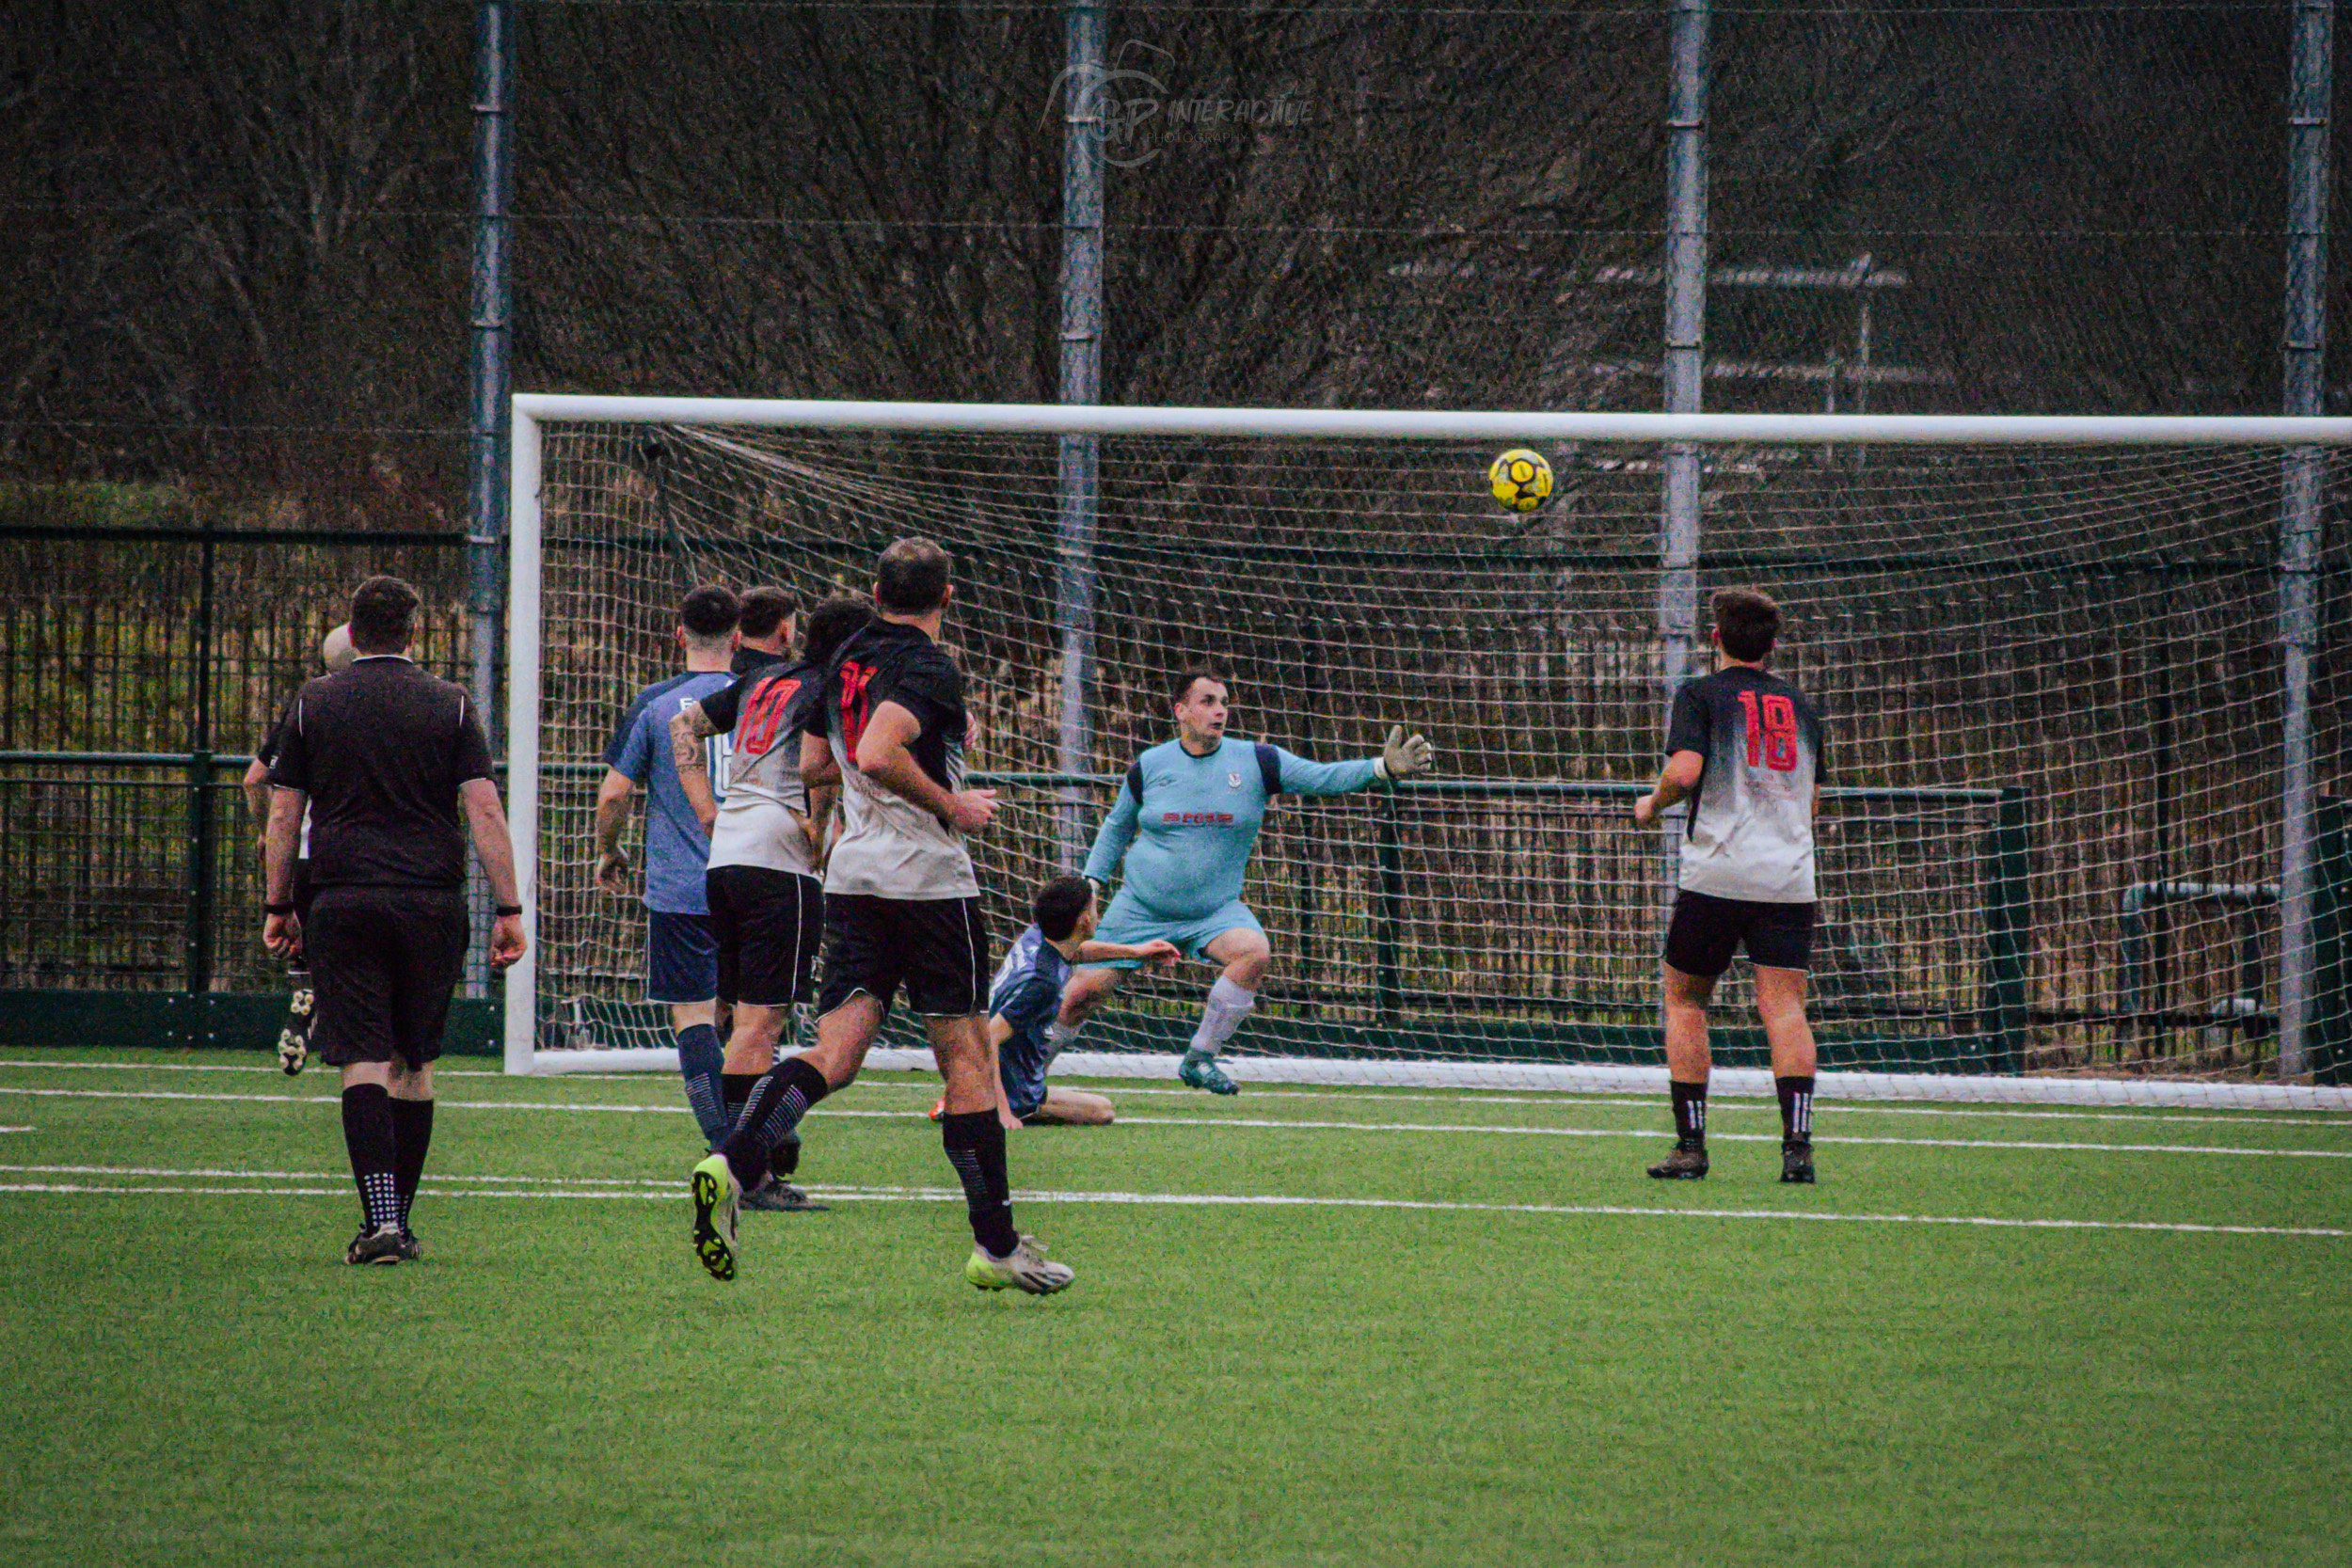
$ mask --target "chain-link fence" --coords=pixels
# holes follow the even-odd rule
[[[0,990],[251,991],[272,988],[280,967],[260,949],[259,827],[240,788],[246,766],[300,682],[318,672],[315,650],[358,579],[380,570],[408,578],[426,595],[415,654],[426,666],[461,677],[467,658],[462,537],[214,525],[199,516],[131,529],[13,522],[0,535]]]

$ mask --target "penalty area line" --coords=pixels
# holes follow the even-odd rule
[[[1830,1223],[1999,1229],[2127,1232],[2352,1240],[2352,1229],[2158,1221],[2111,1221],[2059,1218],[1732,1209],[1695,1209],[1605,1204],[1526,1204],[1303,1196],[1157,1193],[1025,1188],[1012,1194],[1015,1202],[1151,1207],[1321,1209],[1538,1216]],[[83,1196],[254,1196],[348,1197],[350,1188],[291,1186],[102,1185],[85,1182],[0,1182],[0,1193]],[[682,1203],[682,1192],[615,1188],[590,1180],[577,1189],[483,1188],[440,1190],[434,1196],[542,1200],[613,1199]],[[810,1186],[811,1196],[839,1201],[962,1203],[961,1188]],[[240,1180],[266,1179],[264,1172]]]

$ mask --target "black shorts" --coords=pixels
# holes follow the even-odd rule
[[[296,918],[307,930],[315,890],[312,885],[309,859],[297,859],[294,864],[292,879],[292,901],[295,908]]]
[[[705,874],[710,929],[717,944],[717,995],[723,1003],[784,1007],[808,999],[824,929],[824,896],[818,878],[763,866],[729,865],[710,868]]]
[[[717,947],[708,915],[647,910],[646,1001],[658,1004],[689,1005],[712,1001],[718,994]]]
[[[439,1055],[453,988],[460,978],[469,938],[469,918],[463,892],[457,889],[329,886],[316,890],[304,937],[317,1006],[310,1045],[325,1063],[338,1067],[400,1058],[415,1068]]]
[[[990,974],[989,941],[978,897],[904,901],[866,895],[830,894],[825,898],[823,976],[818,1007],[819,1016],[829,1014],[860,991],[875,997],[886,1014],[902,984],[910,1010],[926,1017],[972,1017],[985,1010]]]
[[[1817,907],[1814,903],[1781,903],[1730,899],[1681,889],[1677,894],[1664,951],[1664,962],[1684,974],[1710,978],[1722,975],[1743,942],[1750,961],[1756,966],[1807,971]]]

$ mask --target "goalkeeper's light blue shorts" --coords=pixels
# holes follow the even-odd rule
[[[1154,913],[1129,897],[1123,887],[1101,919],[1094,941],[1136,945],[1154,940],[1167,940],[1190,958],[1204,959],[1207,943],[1232,930],[1247,930],[1263,935],[1263,926],[1242,901],[1232,900],[1207,916],[1175,920]],[[1086,966],[1132,970],[1141,966],[1139,960],[1116,960]]]

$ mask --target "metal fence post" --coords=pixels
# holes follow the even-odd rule
[[[1065,109],[1059,402],[1085,406],[1099,403],[1102,356],[1104,148],[1104,6],[1091,0],[1066,0],[1066,56],[1062,83]],[[1058,441],[1059,521],[1057,545],[1057,615],[1062,652],[1058,753],[1059,770],[1075,775],[1092,771],[1090,694],[1096,588],[1093,557],[1099,509],[1099,441],[1094,436],[1063,435]],[[1066,872],[1080,869],[1088,849],[1088,799],[1082,787],[1066,787],[1059,811],[1059,862]]]
[[[2304,1071],[2315,957],[2312,942],[2312,800],[2315,778],[2310,687],[2312,662],[2321,641],[2318,573],[2322,552],[2323,496],[2328,458],[2318,448],[2296,448],[2285,453],[2279,552],[2279,633],[2283,654],[2279,1076],[2291,1079]],[[2310,416],[2324,411],[2326,239],[2333,0],[2297,0],[2295,10],[2289,111],[2288,246],[2283,356],[2285,414]]]
[[[1666,411],[1693,414],[1702,408],[1708,249],[1708,184],[1706,137],[1710,0],[1672,0],[1670,94],[1667,118],[1669,216],[1666,241],[1663,372]],[[1698,643],[1698,566],[1701,534],[1701,452],[1693,443],[1676,442],[1665,448],[1658,614],[1667,709],[1692,669]],[[1660,825],[1662,877],[1669,899],[1675,879],[1680,825],[1679,817]]]
[[[511,164],[507,89],[512,65],[513,19],[509,0],[480,0],[477,15],[476,92],[474,104],[475,219],[471,263],[469,498],[469,602],[472,665],[469,687],[476,713],[496,752],[498,741],[497,667],[501,618],[508,496],[505,453],[511,402],[511,346],[508,191]],[[488,994],[488,948],[491,905],[486,880],[469,859],[468,884],[471,932],[464,980],[465,995],[479,999]]]
[[[1400,824],[1396,793],[1393,787],[1378,791],[1375,796],[1376,850],[1380,879],[1379,915],[1375,946],[1375,998],[1377,1014],[1383,1026],[1394,1026],[1401,1012],[1400,950],[1399,936],[1404,898]]]
[[[207,513],[199,551],[199,594],[194,627],[194,667],[191,683],[191,728],[187,846],[188,863],[185,990],[194,996],[210,990],[214,958],[213,926],[216,873],[211,802],[213,674],[215,641],[216,548],[213,520]],[[200,1034],[200,1015],[193,1025]]]
[[[1984,839],[1980,875],[1985,946],[1980,991],[1979,1031],[1988,1042],[1987,1070],[1997,1074],[2022,1071],[2029,1018],[2027,1007],[2031,918],[2029,796],[2025,786],[2011,785],[2002,787],[1994,823]]]
[[[2315,878],[2311,937],[2313,954],[2312,991],[2308,999],[2305,1043],[2306,1067],[2315,1084],[2337,1085],[2352,1082],[2352,953],[2347,953],[2347,917],[2352,915],[2352,800],[2323,795],[2314,805]]]

